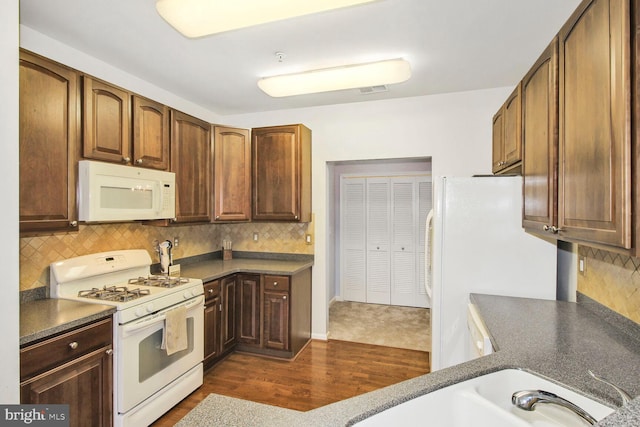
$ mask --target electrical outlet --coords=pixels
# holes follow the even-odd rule
[[[253,241],[256,242],[259,240],[259,234],[258,232],[254,232],[253,235]]]
[[[583,275],[585,275],[586,271],[586,257],[581,257],[583,256],[579,257],[579,272]]]
[[[312,235],[310,234],[306,234],[305,237],[305,241],[307,245],[311,245],[313,243],[312,239]]]
[[[179,246],[179,239],[178,237],[174,237],[173,247],[176,248]]]

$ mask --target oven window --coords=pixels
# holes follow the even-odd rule
[[[163,329],[160,329],[154,332],[139,343],[139,384],[152,376],[160,372],[165,368],[193,351],[194,345],[194,318],[190,316],[187,320],[188,348],[168,356],[165,350],[161,349]]]

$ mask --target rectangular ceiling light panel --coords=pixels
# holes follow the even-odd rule
[[[156,0],[156,9],[163,18],[178,31],[187,37],[193,38],[280,20],[371,2],[376,0],[235,0]]]
[[[411,77],[411,70],[410,65],[405,59],[393,59],[384,61],[309,71],[301,73],[276,76],[263,78],[258,81],[259,88],[272,97],[280,97],[366,87],[405,82]]]

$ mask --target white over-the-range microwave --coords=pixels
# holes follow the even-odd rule
[[[79,220],[89,222],[106,222],[163,219],[173,219],[175,215],[175,173],[151,169],[85,160],[81,160],[79,164],[79,177],[78,194]]]

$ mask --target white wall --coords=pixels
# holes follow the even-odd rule
[[[513,88],[498,88],[487,90],[391,100],[258,113],[225,117],[225,122],[247,128],[280,124],[303,123],[312,130],[313,205],[315,234],[315,263],[313,273],[313,318],[312,329],[314,338],[325,338],[327,331],[327,314],[333,277],[333,231],[329,222],[333,187],[328,169],[327,162],[373,159],[432,157],[433,176],[487,174],[491,172],[491,129],[492,117]]]
[[[0,326],[2,341],[0,348],[0,359],[3,367],[0,371],[0,403],[11,404],[19,403],[19,243],[18,212],[19,196],[17,183],[19,178],[18,168],[19,110],[19,75],[18,60],[19,28],[18,30],[19,0],[10,0],[3,4],[0,16],[0,100],[0,115],[2,122],[0,129],[0,168],[3,172],[3,199],[0,220],[3,244],[0,250],[0,269],[3,273],[2,288],[2,297],[0,301]]]

